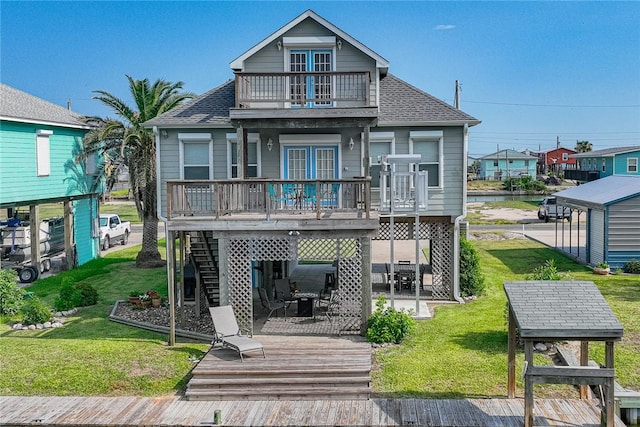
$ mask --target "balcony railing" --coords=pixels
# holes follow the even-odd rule
[[[369,72],[284,72],[282,73],[236,73],[235,77],[236,91],[236,108],[246,109],[257,108],[309,108],[332,107],[371,107],[370,88],[371,79]]]
[[[596,180],[600,178],[600,171],[589,171],[581,170],[566,169],[564,172],[564,179],[573,180],[584,182],[590,182]]]
[[[167,219],[174,220],[182,218],[189,219],[237,219],[240,214],[255,214],[268,220],[276,214],[312,213],[318,220],[327,212],[338,212],[353,213],[353,217],[369,219],[371,207],[370,196],[370,179],[362,178],[336,180],[302,180],[298,181],[261,179],[207,181],[203,180],[175,181],[167,181]]]

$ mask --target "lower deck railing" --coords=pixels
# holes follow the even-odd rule
[[[262,214],[268,220],[273,214],[302,213],[314,213],[318,220],[327,212],[340,212],[353,213],[355,217],[368,219],[371,208],[370,193],[370,180],[365,178],[326,180],[275,180],[267,179],[221,180],[207,181],[203,180],[167,181],[167,216],[169,220],[185,217],[192,219],[202,218],[222,220],[238,214]]]

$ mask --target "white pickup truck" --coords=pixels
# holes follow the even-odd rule
[[[558,206],[557,201],[555,197],[547,197],[540,203],[538,213],[538,218],[547,222],[551,219],[557,220],[560,219],[566,219],[571,223],[572,211],[569,207],[563,206]]]
[[[120,241],[122,245],[126,245],[131,231],[131,226],[129,221],[121,221],[118,215],[114,214],[101,214],[99,219],[100,227],[100,246],[102,250],[106,250],[110,248],[111,244],[115,242]]]

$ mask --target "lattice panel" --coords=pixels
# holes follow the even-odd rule
[[[338,241],[334,239],[304,239],[299,241],[298,246],[298,259],[306,261],[334,261],[338,256]]]
[[[226,269],[228,281],[229,303],[233,306],[237,321],[241,330],[253,333],[253,303],[251,283],[251,240],[228,240],[227,250],[228,254],[226,261]]]
[[[356,239],[345,239],[339,240],[340,252],[342,256],[339,261],[338,266],[338,272],[337,276],[339,293],[338,293],[340,324],[340,330],[346,330],[359,329],[363,321],[362,316],[362,254],[360,241]]]
[[[298,239],[295,237],[288,237],[284,238],[252,239],[250,245],[250,259],[256,261],[294,260],[299,258],[298,253]]]

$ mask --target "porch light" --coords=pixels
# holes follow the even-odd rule
[[[354,142],[353,138],[350,138],[349,145],[348,143],[349,149],[350,150],[352,151],[354,147]]]
[[[282,48],[282,42],[283,41],[279,40],[277,42],[277,47],[280,52]]]
[[[339,39],[337,42],[338,51],[339,50],[341,50],[342,46],[342,40]]]
[[[267,147],[269,151],[272,151],[273,145],[272,139],[270,137],[267,142]]]

